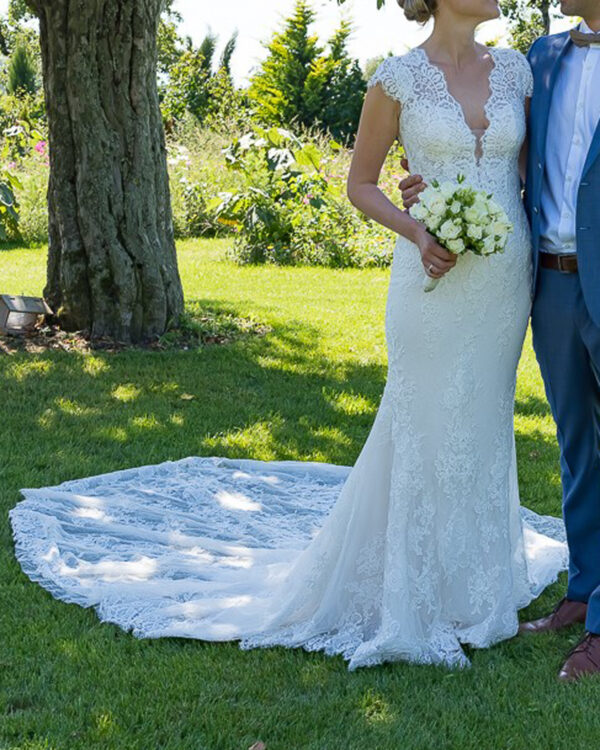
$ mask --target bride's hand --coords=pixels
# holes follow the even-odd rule
[[[457,256],[439,245],[433,236],[421,225],[422,229],[419,229],[416,242],[421,254],[422,261],[426,274],[432,278],[439,279],[455,266],[457,260]]]

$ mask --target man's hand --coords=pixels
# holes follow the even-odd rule
[[[402,192],[402,199],[404,207],[407,210],[420,201],[419,195],[427,186],[423,180],[422,176],[417,174],[414,175],[410,175],[399,182],[399,188]],[[405,171],[409,171],[409,165],[407,159],[402,159],[401,166]]]

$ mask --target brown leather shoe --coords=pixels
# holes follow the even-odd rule
[[[569,652],[568,657],[558,675],[559,680],[563,682],[571,682],[575,681],[582,676],[587,674],[600,673],[600,635],[587,633],[583,639]]]
[[[533,621],[521,623],[519,627],[519,633],[537,633],[553,631],[578,623],[584,623],[586,618],[587,610],[587,603],[577,601],[569,600],[565,597],[559,601],[552,613],[544,617]]]

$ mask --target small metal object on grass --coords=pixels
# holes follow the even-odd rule
[[[52,311],[43,298],[32,297],[3,294],[0,298],[0,334],[11,334],[15,335],[24,334],[33,330],[40,317],[44,315],[51,315]]]

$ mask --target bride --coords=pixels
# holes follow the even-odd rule
[[[369,81],[347,185],[350,202],[397,234],[386,309],[388,378],[372,429],[353,468],[300,461],[267,462],[218,458],[192,458],[66,482],[56,487],[22,490],[24,498],[11,512],[16,554],[25,572],[61,600],[95,607],[101,620],[113,622],[141,637],[179,636],[213,641],[238,640],[241,648],[281,645],[344,655],[350,669],[394,660],[462,666],[470,664],[461,644],[483,648],[517,634],[519,612],[568,566],[562,521],[519,507],[513,420],[516,371],[530,310],[530,234],[520,198],[519,160],[524,144],[532,76],[524,56],[512,50],[482,47],[473,39],[477,25],[500,14],[495,0],[399,0],[407,17],[422,22],[435,17],[433,33],[423,45],[382,62]],[[377,186],[381,167],[396,137],[402,142],[411,165],[424,179],[455,180],[460,172],[471,186],[493,193],[515,226],[504,254],[483,259],[468,253],[456,262],[414,219],[391,203]],[[423,293],[424,274],[441,279],[434,292]]]

